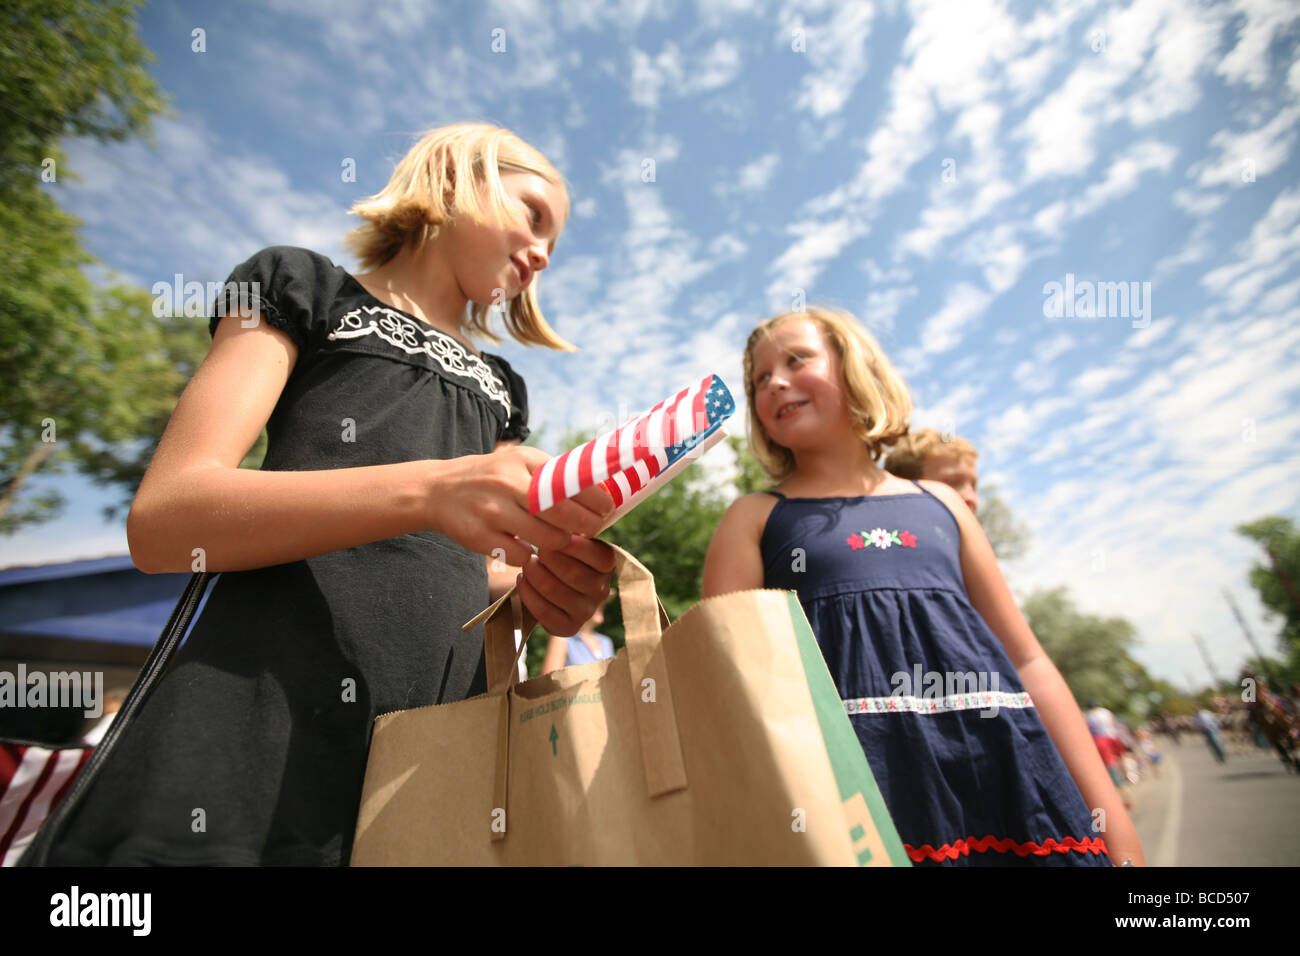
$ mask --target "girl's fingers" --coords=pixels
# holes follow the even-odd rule
[[[537,515],[540,519],[561,530],[591,537],[600,533],[608,514],[594,510],[581,502],[582,495],[561,501]],[[601,493],[609,503],[610,509],[608,513],[612,513],[612,501],[602,489]],[[586,495],[592,489],[588,489],[581,494]],[[595,502],[599,505],[600,499],[595,497]],[[557,548],[565,546],[561,544]]]
[[[511,529],[514,534],[528,544],[535,545],[540,549],[558,550],[567,546],[572,538],[569,532],[539,517],[529,514],[526,504],[516,507]]]
[[[537,557],[538,575],[548,575],[561,585],[581,596],[594,596],[600,593],[601,589],[607,587],[610,575],[609,571],[603,572],[564,552],[542,551]],[[548,593],[548,597],[558,602],[560,596]]]
[[[490,557],[500,561],[504,564],[513,567],[521,567],[533,557],[533,551],[526,543],[512,536],[505,534],[497,534],[492,537],[492,546],[488,553]]]
[[[572,626],[572,634],[609,595],[609,574],[602,575],[581,562],[560,554],[551,554],[545,559],[536,556],[523,567],[524,580],[565,618],[565,627]]]
[[[602,485],[596,485],[584,490],[572,499],[576,503],[606,519],[615,511],[615,504],[613,499]]]
[[[566,608],[549,599],[533,582],[536,578],[536,571],[531,577],[527,566],[517,585],[519,595],[524,604],[543,628],[552,635],[567,636],[575,634],[590,615],[590,610]],[[587,607],[595,608],[593,603]],[[574,592],[569,592],[570,599]]]
[[[612,573],[616,565],[616,559],[614,551],[609,545],[598,539],[573,536],[569,544],[560,553],[581,562],[606,578]],[[542,553],[544,562],[548,557],[548,553]]]

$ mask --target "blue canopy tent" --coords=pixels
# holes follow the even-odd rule
[[[0,670],[16,673],[19,665],[46,671],[103,671],[105,688],[129,686],[164,627],[189,579],[189,574],[146,574],[136,569],[129,555],[0,569]],[[38,711],[6,708],[0,714],[0,736],[22,739],[58,740],[77,735],[85,719],[81,712],[49,707]]]

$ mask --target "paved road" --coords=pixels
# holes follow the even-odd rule
[[[1135,807],[1130,813],[1140,836],[1148,866],[1300,866],[1300,774],[1287,773],[1275,753],[1252,748],[1245,752],[1229,752],[1227,762],[1218,765],[1201,735],[1183,734],[1181,745],[1162,736],[1155,738],[1164,758],[1158,776],[1147,778],[1131,791]]]

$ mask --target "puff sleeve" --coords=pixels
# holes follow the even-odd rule
[[[499,438],[500,441],[526,440],[531,433],[528,423],[528,412],[527,389],[524,380],[510,365],[507,361],[499,356],[485,353],[484,357],[490,361],[506,386],[509,393],[511,406],[509,418]]]
[[[317,306],[324,284],[323,264],[329,262],[310,250],[278,245],[261,250],[233,270],[213,305],[210,320],[210,334],[214,336],[220,319],[231,314],[248,315],[251,308],[259,311],[267,323],[289,335],[295,344],[301,357],[313,350],[322,331],[326,316]]]

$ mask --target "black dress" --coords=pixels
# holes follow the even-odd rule
[[[459,627],[489,602],[485,558],[432,531],[422,531],[283,565],[220,575],[176,662],[127,733],[50,858],[54,864],[345,864],[349,858],[373,718],[384,712],[465,698],[485,691],[481,628],[464,634]],[[459,342],[408,314],[387,307],[330,260],[304,249],[277,246],[260,252],[235,269],[229,282],[259,283],[254,299],[266,321],[290,335],[299,349],[297,362],[267,426],[269,443],[262,470],[308,470],[388,464],[492,452],[497,440],[527,437],[525,385],[502,358],[468,352]]]

